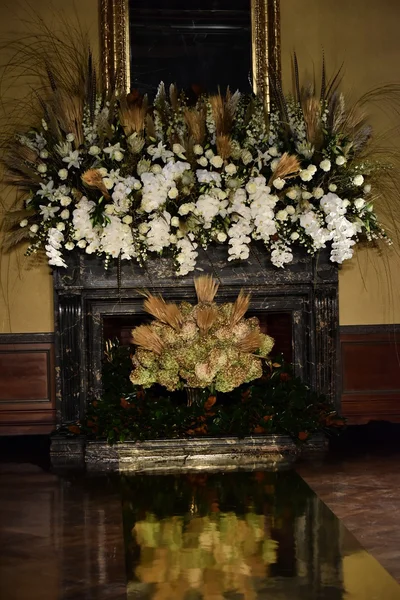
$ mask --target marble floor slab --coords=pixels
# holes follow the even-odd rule
[[[353,533],[359,542],[400,582],[400,453],[375,455],[365,452],[365,454],[316,464],[304,463],[298,466],[297,471],[317,494],[342,521],[349,531]]]

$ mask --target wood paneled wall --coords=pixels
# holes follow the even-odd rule
[[[340,375],[342,392],[341,401],[342,411],[349,424],[363,424],[373,420],[382,420],[400,422],[400,325],[386,326],[345,326],[340,329],[341,369]],[[54,334],[2,334],[0,338],[0,435],[43,434],[51,433],[55,426],[55,387]]]
[[[400,325],[372,325],[370,326],[347,326],[341,327],[340,341],[341,349],[341,385],[342,393],[341,400],[342,412],[347,419],[349,424],[363,424],[373,420],[383,420],[395,422],[400,422]]]
[[[55,428],[55,375],[54,352],[54,334],[5,334],[0,336],[0,435],[41,434],[49,433]]]

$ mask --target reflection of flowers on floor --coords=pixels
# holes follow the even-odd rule
[[[277,543],[270,538],[268,520],[266,516],[253,513],[239,516],[232,512],[216,513],[210,516],[195,517],[188,521],[180,516],[175,516],[159,520],[149,512],[144,520],[136,522],[132,534],[140,548],[140,557],[134,574],[142,584],[155,584],[152,600],[177,600],[184,599],[190,590],[196,591],[205,600],[223,600],[226,592],[236,592],[242,594],[245,600],[252,600],[256,598],[254,583],[255,578],[265,578],[269,564],[276,562],[276,553]]]

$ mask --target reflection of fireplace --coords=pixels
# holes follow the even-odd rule
[[[144,288],[156,293],[161,292],[166,299],[194,301],[195,297],[193,283],[193,274],[180,279],[174,275],[172,261],[166,258],[151,259],[143,270],[136,264],[123,263],[119,289],[116,265],[105,271],[102,262],[96,258],[83,256],[74,257],[66,271],[58,270],[55,274],[56,329],[58,388],[58,424],[71,422],[82,416],[88,396],[101,394],[101,366],[104,348],[104,340],[116,336],[124,344],[129,343],[130,331],[133,326],[147,318],[142,309],[143,297],[140,292]],[[338,336],[337,269],[329,262],[326,254],[320,255],[318,259],[311,259],[307,254],[298,254],[288,268],[278,269],[267,263],[265,253],[254,246],[248,261],[228,263],[226,259],[226,249],[220,246],[199,255],[198,266],[217,277],[221,283],[217,298],[220,302],[233,300],[241,287],[252,293],[250,313],[259,317],[262,325],[276,341],[275,352],[283,352],[286,360],[293,361],[295,372],[317,390],[336,400],[337,346]]]

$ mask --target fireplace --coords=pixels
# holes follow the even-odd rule
[[[115,264],[106,271],[101,261],[96,257],[81,255],[72,256],[67,270],[56,270],[54,277],[56,334],[58,422],[61,426],[77,420],[83,415],[88,399],[101,394],[101,371],[105,340],[117,336],[123,344],[129,344],[131,328],[148,317],[142,310],[143,297],[140,290],[146,289],[172,300],[195,300],[193,276],[206,271],[221,281],[218,296],[220,302],[234,300],[241,288],[251,292],[252,296],[249,314],[258,316],[263,330],[276,339],[275,351],[283,353],[285,359],[293,363],[295,372],[315,390],[325,394],[332,400],[337,401],[338,346],[338,283],[337,268],[329,262],[328,252],[313,258],[302,252],[296,254],[292,263],[284,269],[278,269],[267,262],[265,251],[255,245],[247,261],[227,263],[226,248],[218,246],[200,253],[197,266],[201,269],[181,279],[175,276],[171,258],[150,259],[142,269],[138,264],[122,263],[120,271]]]

